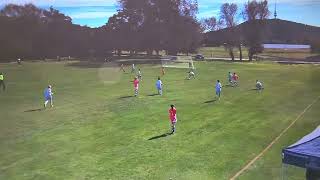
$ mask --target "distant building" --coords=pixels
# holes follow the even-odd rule
[[[292,44],[263,44],[264,49],[277,49],[292,50],[311,50],[311,46],[310,45],[306,45]]]

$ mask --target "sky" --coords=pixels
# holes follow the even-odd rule
[[[70,16],[75,24],[85,25],[91,27],[98,27],[107,23],[109,17],[116,13],[118,8],[117,0],[0,0],[0,8],[6,4],[11,3],[17,4],[32,3],[39,7],[46,8],[52,6],[68,16]],[[269,9],[271,12],[270,18],[273,18],[274,6],[275,2],[277,1],[277,8],[278,18],[301,23],[320,27],[320,0],[273,0],[269,0]],[[221,4],[226,3],[237,3],[240,12],[243,9],[244,3],[249,0],[198,0],[199,10],[197,17],[199,19],[213,16],[218,17]],[[241,16],[239,16],[237,21],[241,22]]]

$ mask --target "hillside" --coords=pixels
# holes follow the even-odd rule
[[[280,43],[301,44],[310,44],[310,42],[320,41],[320,27],[311,26],[299,23],[278,19],[270,19],[266,21],[265,27],[260,27],[264,29],[263,34],[263,43]],[[204,37],[204,43],[208,45],[221,45],[225,42],[228,37],[232,37],[231,34],[232,32],[238,34],[239,39],[244,39],[244,32],[246,28],[250,28],[248,22],[244,22],[233,29],[229,28],[219,30],[206,33]]]

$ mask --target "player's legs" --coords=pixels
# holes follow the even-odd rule
[[[221,91],[216,91],[216,95],[220,101],[221,94]]]
[[[50,100],[50,104],[52,108],[53,106],[53,98],[51,96]]]
[[[5,85],[4,81],[0,81],[0,86],[1,88],[1,85],[4,92],[6,88]]]
[[[138,88],[135,88],[134,92],[135,94],[133,95],[138,96]]]
[[[44,108],[46,108],[47,104],[48,104],[49,100],[45,100],[44,104]]]
[[[162,89],[160,88],[158,88],[158,94],[161,95],[162,95]]]
[[[47,104],[50,102],[50,106],[53,107],[53,98],[51,97],[46,97],[45,100],[44,104],[44,108],[46,108]]]
[[[171,131],[172,129],[171,133],[174,134],[176,131],[176,122],[172,122],[171,125]]]

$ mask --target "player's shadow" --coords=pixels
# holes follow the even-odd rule
[[[38,109],[34,109],[23,111],[26,112],[33,112],[42,111],[43,109],[44,108],[40,108]]]
[[[147,96],[151,96],[149,97],[160,95],[158,94],[154,93],[156,94],[151,94]]]
[[[147,140],[153,140],[166,137],[172,135],[171,133],[164,133],[164,134],[152,137]]]
[[[125,99],[135,97],[133,96],[123,96],[119,97],[119,99]]]
[[[235,87],[233,85],[229,84],[225,85],[223,86],[225,87]]]
[[[218,100],[216,99],[207,101],[203,102],[206,104],[212,103]]]
[[[251,91],[260,91],[264,90],[264,88],[262,89],[253,88],[253,89],[248,90]]]

